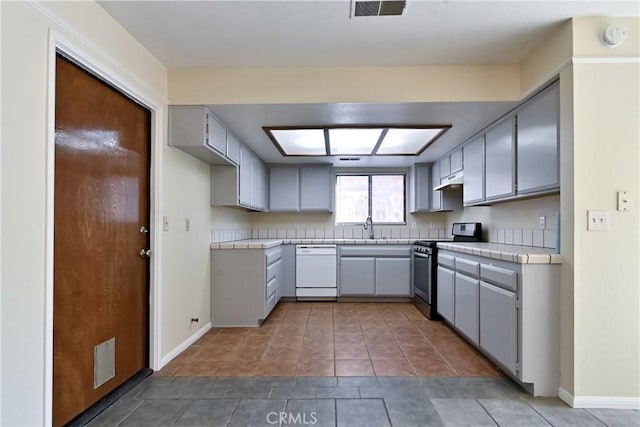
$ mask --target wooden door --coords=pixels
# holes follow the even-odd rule
[[[54,272],[54,340],[53,425],[65,424],[136,373],[148,366],[148,260],[139,254],[141,248],[148,248],[148,235],[139,230],[149,224],[150,112],[105,83],[58,55],[56,59],[55,147]],[[112,353],[108,346],[98,347],[100,377],[95,385],[94,370],[95,346],[115,337]],[[116,374],[105,382],[105,369]],[[115,370],[108,365],[115,355]]]

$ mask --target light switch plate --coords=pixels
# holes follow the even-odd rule
[[[168,216],[164,216],[163,219],[163,231],[169,231],[169,218]]]
[[[607,231],[609,228],[609,211],[602,211],[588,210],[588,225],[587,229],[590,231]]]
[[[617,194],[617,210],[623,212],[629,212],[631,209],[631,193],[627,191],[619,191]]]

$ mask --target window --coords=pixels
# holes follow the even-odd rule
[[[406,224],[405,193],[405,174],[338,174],[336,181],[336,224],[363,224],[367,217],[371,216],[374,223],[379,224]]]

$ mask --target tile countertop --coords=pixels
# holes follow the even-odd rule
[[[555,253],[553,249],[523,246],[488,243],[462,242],[438,242],[438,248],[495,259],[525,264],[560,264],[562,259],[560,254]],[[417,239],[286,239],[248,239],[244,240],[210,244],[210,249],[267,249],[284,244],[340,244],[363,245],[408,244],[413,244]]]
[[[365,245],[399,244],[412,245],[417,239],[292,239],[252,239],[219,243],[212,243],[209,249],[266,249],[285,244],[354,244]]]
[[[523,246],[488,243],[462,242],[442,242],[438,244],[438,248],[442,249],[495,259],[523,264],[562,264],[562,254],[555,253],[553,249]]]

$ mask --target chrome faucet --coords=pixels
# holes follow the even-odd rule
[[[369,239],[374,239],[374,231],[373,224],[371,216],[368,216],[365,221],[364,226],[364,230],[369,229]]]

